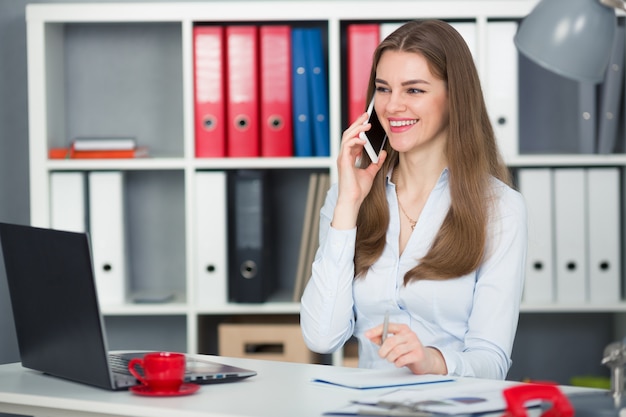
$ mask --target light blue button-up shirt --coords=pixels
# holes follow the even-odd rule
[[[312,276],[302,297],[301,322],[304,338],[310,349],[322,353],[330,353],[340,348],[353,334],[359,340],[359,367],[382,368],[395,366],[378,356],[378,347],[363,335],[365,331],[382,323],[385,312],[389,312],[391,322],[405,323],[416,333],[423,345],[435,347],[444,355],[449,375],[504,379],[511,365],[510,356],[517,326],[525,269],[527,242],[527,221],[525,204],[520,194],[499,181],[493,180],[494,209],[488,231],[485,259],[477,270],[465,276],[447,280],[420,280],[403,285],[404,276],[429,249],[450,207],[448,171],[444,170],[430,195],[403,253],[399,254],[400,217],[395,188],[388,174],[386,192],[390,213],[390,221],[383,253],[363,279],[354,280],[354,258],[356,230],[336,230],[330,226],[338,195],[337,185],[332,186],[320,214],[320,244],[312,269]]]

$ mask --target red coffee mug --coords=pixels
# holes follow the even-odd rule
[[[184,354],[168,352],[155,352],[146,354],[143,358],[133,358],[128,365],[129,370],[134,377],[151,390],[156,391],[178,391],[184,380],[186,360]],[[143,376],[137,371],[136,367],[143,369]]]

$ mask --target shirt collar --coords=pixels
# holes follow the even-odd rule
[[[434,188],[437,188],[448,183],[449,177],[449,171],[448,167],[445,167],[442,171],[439,178],[437,183]],[[391,185],[395,186],[396,185],[392,182],[392,178],[393,170],[396,168],[391,166],[386,176],[387,181],[387,185]]]

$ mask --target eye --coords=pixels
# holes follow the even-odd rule
[[[416,88],[410,88],[406,91],[410,94],[421,94],[425,93],[425,90],[420,89]]]
[[[389,89],[387,87],[383,86],[376,86],[375,89],[376,92],[382,93],[389,92]]]

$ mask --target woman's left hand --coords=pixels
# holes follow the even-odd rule
[[[365,332],[365,336],[374,343],[380,345],[379,352],[379,356],[394,364],[398,368],[406,366],[415,374],[447,374],[447,367],[444,359],[440,351],[432,347],[424,347],[416,334],[405,324],[393,323],[389,323],[388,328],[388,335],[383,343],[382,338],[383,325],[379,325]]]

